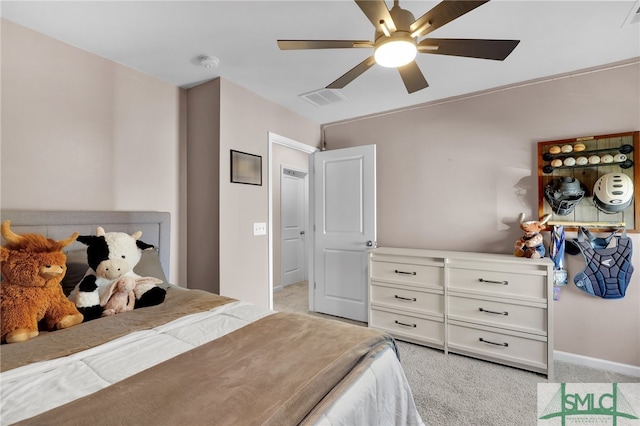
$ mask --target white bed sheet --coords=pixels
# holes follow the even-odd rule
[[[389,348],[378,354],[376,359],[349,389],[343,393],[321,417],[316,424],[324,426],[391,425],[424,426],[423,422],[417,411],[411,390],[394,350]]]
[[[94,348],[59,359],[39,362],[0,373],[0,424],[7,425],[28,418],[90,394],[198,346],[223,336],[274,312],[240,301],[224,305],[205,312],[189,315],[153,329],[135,332]],[[394,351],[390,348],[381,352],[373,363],[349,389],[338,398],[319,420],[320,425],[368,425],[372,424],[415,425],[423,424],[416,410],[410,388]]]

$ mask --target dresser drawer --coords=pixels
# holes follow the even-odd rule
[[[529,339],[496,331],[487,331],[480,328],[474,328],[457,325],[449,323],[448,343],[450,352],[459,352],[467,354],[473,354],[478,357],[497,358],[513,364],[530,366],[543,370],[547,368],[547,344],[546,340]]]
[[[443,316],[444,310],[444,297],[442,291],[440,294],[392,286],[373,281],[370,290],[371,304],[382,304],[402,310],[410,309],[430,314]]]
[[[547,276],[540,274],[524,273],[520,273],[512,271],[488,270],[453,268],[450,269],[449,282],[449,289],[455,289],[472,291],[474,292],[512,298],[534,300],[542,302],[546,301],[547,295]]]
[[[413,285],[427,286],[436,287],[443,287],[444,277],[444,268],[440,266],[432,266],[397,262],[371,261],[371,280],[388,281]]]
[[[388,332],[395,336],[403,336],[427,343],[431,343],[443,345],[444,341],[444,323],[435,319],[428,319],[386,311],[376,309],[372,309],[369,325],[370,327],[380,329]]]
[[[513,304],[479,298],[455,296],[450,295],[448,302],[448,314],[450,319],[464,321],[505,328],[510,328],[522,332],[538,334],[543,336],[547,334],[547,309],[540,307]]]

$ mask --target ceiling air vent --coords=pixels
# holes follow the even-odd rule
[[[316,106],[323,106],[334,103],[344,101],[349,99],[338,90],[334,89],[328,89],[324,88],[318,90],[299,95],[299,97]]]

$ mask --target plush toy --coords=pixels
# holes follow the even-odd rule
[[[514,254],[516,257],[537,258],[541,258],[545,256],[545,249],[543,241],[543,236],[539,233],[546,228],[546,224],[551,217],[551,215],[547,214],[539,221],[524,221],[525,217],[525,213],[521,213],[519,217],[520,227],[524,232],[524,236],[516,240]]]
[[[0,286],[0,318],[2,342],[11,343],[26,341],[39,335],[39,321],[48,330],[64,329],[83,322],[83,316],[65,296],[60,283],[66,272],[66,256],[61,250],[77,239],[77,233],[64,240],[56,241],[37,234],[15,234],[10,228],[10,221],[6,220],[1,227],[1,233],[7,243],[0,248],[0,255],[2,279]]]
[[[87,257],[89,268],[86,274],[71,292],[69,298],[84,316],[84,320],[88,321],[101,317],[111,293],[115,282],[125,277],[132,277],[135,281],[135,286],[133,290],[135,297],[134,309],[161,304],[167,292],[156,284],[162,284],[162,280],[152,277],[142,277],[136,274],[133,270],[141,258],[142,250],[150,249],[154,247],[140,240],[141,230],[131,235],[120,232],[112,232],[106,233],[102,227],[98,227],[96,236],[79,236],[77,240],[87,246]]]
[[[136,286],[136,279],[130,276],[125,276],[113,282],[109,291],[106,295],[108,299],[105,303],[101,302],[104,306],[101,316],[109,316],[124,312],[130,311],[134,309],[135,301],[135,294],[134,290]]]

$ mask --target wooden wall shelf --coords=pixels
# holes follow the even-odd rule
[[[638,184],[640,184],[640,131],[538,142],[538,186],[539,218],[548,213],[552,215],[549,224],[564,225],[567,231],[576,231],[579,226],[593,228],[596,232],[618,229],[623,226],[630,232],[640,232],[640,201]],[[632,179],[636,196],[630,206],[622,212],[611,214],[605,213],[596,208],[593,202],[593,188],[598,178],[608,173],[624,173]],[[565,176],[577,178],[586,188],[585,198],[568,215],[562,216],[553,211],[544,196],[544,188],[551,180]],[[595,155],[601,156],[608,155],[624,154],[627,159],[607,163],[566,165],[565,160],[570,157],[576,160],[580,157],[589,157]],[[570,152],[555,152],[552,147],[570,149],[566,146],[572,147]],[[584,144],[584,150],[577,152],[572,148],[578,144]],[[551,165],[554,160],[563,163]]]

